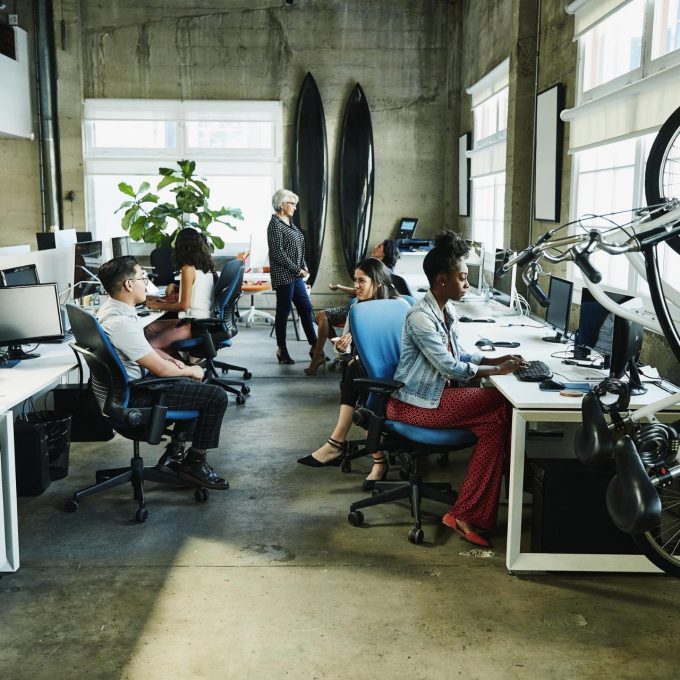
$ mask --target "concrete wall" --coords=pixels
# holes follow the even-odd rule
[[[470,219],[457,216],[457,140],[460,133],[473,129],[469,97],[464,91],[509,55],[510,59],[506,213],[506,238],[512,247],[521,247],[555,224],[534,221],[532,203],[533,106],[535,94],[560,81],[566,88],[566,107],[573,106],[576,60],[572,18],[565,13],[567,0],[296,0],[288,7],[283,0],[112,0],[105,2],[62,0],[55,17],[62,178],[63,192],[75,191],[76,201],[64,205],[64,226],[85,229],[81,125],[82,98],[100,97],[282,100],[284,111],[285,140],[288,145],[298,89],[307,70],[312,72],[320,89],[325,108],[331,167],[326,239],[315,293],[332,280],[346,280],[337,226],[336,173],[339,127],[347,97],[355,83],[360,81],[371,106],[376,150],[376,187],[371,242],[393,235],[398,218],[409,213],[420,216],[424,234],[431,235],[445,225],[469,235]],[[0,168],[6,181],[0,183],[0,245],[31,242],[40,223],[39,159],[37,142],[0,139]],[[569,217],[569,179],[568,130],[565,126],[561,175],[561,221]],[[25,0],[12,9],[33,40],[32,0]],[[650,342],[658,351],[661,341]]]

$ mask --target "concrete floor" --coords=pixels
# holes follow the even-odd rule
[[[293,341],[289,345],[297,365],[278,366],[267,327],[260,324],[241,331],[228,357],[247,364],[255,374],[246,407],[229,406],[220,449],[211,456],[212,464],[230,480],[231,490],[211,493],[208,503],[196,504],[190,491],[148,487],[149,520],[143,526],[130,521],[134,507],[126,488],[84,500],[76,514],[63,514],[60,506],[72,491],[91,482],[94,469],[127,459],[131,445],[118,437],[109,442],[72,445],[70,474],[38,497],[20,499],[21,569],[0,579],[0,677],[13,680],[148,678],[396,678],[676,678],[678,657],[671,642],[680,631],[680,581],[662,576],[549,574],[519,577],[508,575],[504,565],[504,508],[491,552],[477,551],[439,523],[440,506],[427,506],[426,543],[415,547],[407,541],[410,515],[403,504],[367,510],[365,527],[354,528],[345,521],[349,503],[363,495],[359,485],[369,466],[360,460],[348,476],[335,469],[314,470],[296,465],[294,459],[315,449],[329,433],[337,412],[337,375],[330,373],[311,379],[302,374],[307,345]],[[459,477],[465,464],[458,460],[445,472],[433,466],[431,475]],[[148,446],[143,452],[149,463],[159,453]]]

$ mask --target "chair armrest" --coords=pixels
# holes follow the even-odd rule
[[[153,390],[160,390],[167,388],[180,381],[186,380],[186,378],[177,376],[178,377],[145,377],[135,380],[129,382],[130,387],[138,387]]]
[[[365,387],[371,392],[375,394],[383,394],[388,395],[395,391],[404,387],[405,383],[395,380],[389,379],[367,378],[354,378],[354,384]]]

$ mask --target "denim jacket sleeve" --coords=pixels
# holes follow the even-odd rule
[[[468,381],[477,374],[477,366],[481,361],[481,355],[464,353],[459,352],[455,330],[451,329],[451,337],[454,354],[449,353],[447,346],[446,328],[430,315],[421,310],[416,310],[407,317],[405,330],[410,333],[414,343],[420,350],[429,363],[433,366],[438,373],[448,379],[464,381]]]

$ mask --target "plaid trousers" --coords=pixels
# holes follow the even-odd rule
[[[171,410],[199,410],[201,415],[194,421],[176,421],[174,426],[173,439],[181,432],[186,432],[194,448],[199,450],[216,448],[219,443],[219,438],[222,421],[228,402],[227,394],[221,387],[200,382],[187,378],[173,381],[170,388],[164,390],[164,405]],[[153,391],[133,388],[128,405],[134,407],[143,407],[152,405],[154,401]]]

